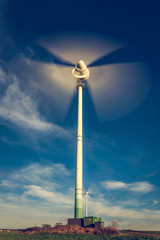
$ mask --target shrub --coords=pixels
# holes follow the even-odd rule
[[[101,230],[103,235],[119,235],[119,233],[120,233],[118,229],[113,227],[107,227]]]

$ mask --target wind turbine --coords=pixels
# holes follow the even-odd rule
[[[86,190],[85,195],[85,217],[89,216],[88,215],[88,192]]]
[[[75,196],[75,210],[74,217],[77,218],[81,218],[83,217],[82,200],[82,190],[83,192],[82,185],[82,143],[83,139],[82,134],[82,91],[84,90],[85,86],[85,79],[86,81],[89,77],[89,71],[86,66],[84,62],[81,60],[80,60],[75,67],[72,72],[73,75],[77,82],[76,86],[78,91],[78,116],[77,135],[77,151],[76,170],[76,177]]]
[[[77,147],[76,168],[76,172],[75,195],[75,205],[74,218],[83,218],[82,203],[82,144],[83,140],[82,133],[82,93],[85,88],[85,82],[89,77],[89,71],[86,65],[83,60],[79,60],[77,64],[75,65],[71,62],[62,57],[58,54],[53,51],[51,51],[41,45],[34,42],[27,47],[23,53],[24,57],[37,62],[59,65],[65,67],[74,67],[72,71],[72,75],[76,80],[76,86],[78,93],[78,114],[77,137]],[[125,47],[121,47],[114,49],[106,54],[87,64],[89,68],[104,66],[109,66],[113,64],[120,64],[129,62],[142,61],[143,59],[141,54],[135,57],[135,53],[129,49],[131,48]],[[100,85],[101,76],[99,76],[99,79],[92,83],[90,83],[93,99],[95,98],[95,102],[102,97],[100,92],[104,90],[104,82]],[[136,107],[131,106],[132,111],[144,100],[148,93],[149,89],[149,86],[146,91],[143,97],[141,97]],[[121,90],[121,94],[114,96],[114,99],[119,97],[119,95],[122,99],[123,95]],[[100,94],[97,98],[97,94],[98,90]],[[118,78],[122,77],[119,74],[117,77]],[[122,112],[122,117],[126,114]],[[116,88],[115,86],[117,92],[120,87]],[[134,78],[131,75],[130,78]],[[137,82],[139,83],[139,78]],[[118,98],[117,102],[120,100]],[[121,72],[124,73],[124,71]],[[132,95],[132,93],[129,94]]]

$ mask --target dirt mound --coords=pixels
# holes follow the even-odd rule
[[[24,233],[28,234],[43,233],[48,233],[52,234],[56,233],[61,234],[73,234],[90,235],[119,235],[119,230],[115,228],[111,227],[107,227],[102,229],[92,228],[83,228],[79,226],[69,225],[65,225],[61,226],[57,226],[55,227],[45,228],[35,227],[26,229],[21,232]]]

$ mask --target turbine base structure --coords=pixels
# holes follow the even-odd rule
[[[68,225],[75,225],[78,226],[76,225],[83,227],[83,218],[69,218],[68,221]]]
[[[88,228],[94,228],[103,229],[104,227],[104,222],[101,221],[101,218],[93,216],[88,216],[90,217],[78,218],[69,218],[68,221],[68,225],[77,225],[81,227]]]

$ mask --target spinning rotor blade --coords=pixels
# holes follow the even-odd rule
[[[133,46],[124,46],[126,47],[119,48],[119,49],[112,52],[103,56],[104,57],[99,58],[88,65],[88,67],[94,67],[106,65],[113,64],[125,63],[138,62],[146,60],[145,51],[142,52],[142,48],[141,50],[136,48]]]
[[[47,63],[53,63],[64,66],[73,66],[75,65],[57,55],[52,52],[52,53],[43,47],[39,45],[36,43],[31,43],[23,53],[25,57],[36,61]]]
[[[62,117],[66,115],[70,102],[75,91],[75,82],[72,78],[71,73],[73,65],[71,62],[77,63],[80,59],[84,60],[85,64],[91,67],[90,72],[90,78],[87,82],[99,120],[102,121],[113,121],[125,116],[135,110],[146,98],[150,89],[150,75],[144,63],[140,62],[144,60],[146,61],[149,55],[149,49],[144,46],[140,49],[133,47],[124,46],[122,42],[113,38],[92,34],[72,33],[64,32],[42,38],[38,40],[38,43],[31,43],[23,52],[21,59],[16,58],[11,60],[10,67],[11,71],[20,79],[25,79],[29,86],[33,86],[40,91],[48,103],[53,105],[51,107],[56,109],[56,115]],[[64,59],[70,59],[70,62]],[[62,68],[61,66],[68,66]]]
[[[149,92],[150,88],[150,73],[147,68],[147,66],[143,63],[127,63],[123,64],[119,64],[106,66],[102,66],[97,68],[92,68],[90,73],[92,77],[91,81],[88,81],[89,89],[90,89],[94,104],[98,117],[100,121],[113,121],[121,118],[127,115],[136,109],[146,98]]]
[[[83,194],[85,195],[87,192],[89,196],[90,194],[91,196],[95,194],[91,191],[90,190],[90,189],[87,190],[83,188]]]
[[[36,91],[39,95],[39,103],[42,107],[47,106],[47,108],[45,107],[45,111],[50,108],[55,110],[52,112],[56,112],[54,119],[56,121],[63,121],[67,113],[71,101],[75,91],[75,81],[71,77],[72,67],[62,67],[57,64],[45,64],[42,62],[37,61],[33,61],[28,58],[21,56],[23,57],[18,56],[11,61],[8,67],[9,73],[15,75],[18,80],[23,78],[23,83],[25,83],[25,86],[22,86],[27,90],[25,91],[31,92]]]

